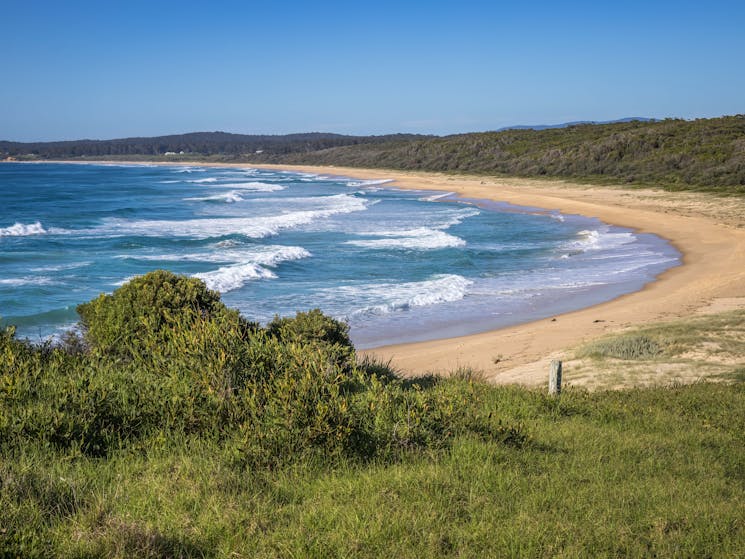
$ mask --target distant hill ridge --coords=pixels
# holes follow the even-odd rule
[[[377,136],[354,136],[317,132],[280,135],[245,135],[217,131],[215,132],[200,132],[152,137],[138,137],[104,140],[83,139],[79,140],[31,143],[0,141],[0,155],[17,157],[22,156],[34,156],[44,159],[135,155],[146,156],[157,156],[169,153],[181,153],[208,156],[219,155],[244,156],[258,151],[277,154],[303,152],[362,143],[376,143],[397,140],[423,139],[430,136],[410,134],[397,134]]]
[[[547,125],[514,125],[500,128],[496,131],[514,130],[523,129],[541,130],[557,128],[568,128],[566,127],[588,124],[608,124],[628,122],[638,121],[641,122],[653,122],[658,119],[643,117],[626,117],[626,118],[604,121],[592,121],[588,120],[578,121],[573,121],[564,123]]]
[[[597,183],[657,186],[672,190],[701,190],[727,194],[745,194],[745,114],[697,120],[628,118],[608,123],[571,123],[508,128],[500,131],[458,134],[443,137],[406,134],[375,136],[349,136],[325,133],[278,135],[243,135],[220,132],[203,132],[159,137],[36,143],[0,142],[0,158],[43,159],[116,158],[124,159],[201,160],[230,162],[326,165],[508,176],[549,177]]]

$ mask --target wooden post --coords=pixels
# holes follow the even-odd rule
[[[552,360],[550,365],[549,380],[549,386],[548,391],[550,395],[559,395],[561,390],[562,366],[562,362],[559,360]]]

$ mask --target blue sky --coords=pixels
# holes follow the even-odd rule
[[[548,1],[314,1],[113,2],[1,0],[0,11],[0,139],[26,141],[143,136],[211,130],[245,133],[280,133],[318,131],[357,134],[408,132],[443,134],[494,129],[513,124],[547,124],[578,120],[607,120],[630,116],[698,118],[745,112],[745,1],[552,2]]]

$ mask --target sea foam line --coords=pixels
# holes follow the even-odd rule
[[[358,308],[352,312],[350,316],[387,314],[408,310],[414,307],[421,307],[458,301],[464,298],[473,282],[465,277],[455,274],[437,274],[427,280],[414,282],[396,283],[378,283],[349,286],[341,286],[325,292],[336,299],[349,299],[351,306]]]
[[[417,229],[371,233],[371,236],[384,237],[376,239],[346,241],[346,244],[365,248],[390,249],[400,248],[405,249],[416,249],[420,250],[461,247],[466,245],[466,241],[458,237],[439,230],[424,228]]]
[[[179,221],[159,220],[137,220],[133,221],[116,218],[108,219],[103,227],[85,231],[91,234],[105,235],[180,236],[194,238],[207,238],[235,234],[240,234],[253,238],[260,238],[275,235],[280,231],[308,224],[316,220],[330,217],[337,214],[343,214],[366,210],[369,204],[367,200],[343,194],[317,198],[313,200],[325,203],[327,207],[311,210],[302,210],[271,216],[236,218],[202,219],[192,219]]]
[[[248,253],[251,255],[243,255],[244,261],[239,263],[221,267],[213,271],[194,274],[195,277],[204,281],[208,288],[224,293],[240,288],[247,282],[251,280],[277,278],[276,274],[267,268],[279,266],[282,262],[304,259],[313,255],[302,247],[288,246],[276,246],[274,247],[266,247],[262,251]],[[229,251],[228,254],[214,254],[215,257],[240,256],[240,251]]]
[[[9,236],[19,236],[42,235],[47,233],[47,232],[39,221],[34,222],[36,223],[29,224],[25,224],[18,222],[11,226],[3,228],[0,228],[0,237]]]

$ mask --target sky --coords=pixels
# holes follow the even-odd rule
[[[626,117],[703,118],[745,113],[745,0],[597,1],[362,0],[165,2],[133,0],[123,2],[0,0],[0,141],[46,141],[72,139],[105,139],[217,130],[248,134],[276,134],[317,131],[364,135],[402,132],[440,134],[493,130],[512,125],[551,124],[581,120],[603,121]]]

